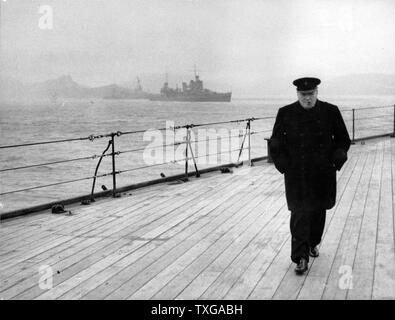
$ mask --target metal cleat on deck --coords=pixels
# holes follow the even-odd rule
[[[233,170],[232,169],[228,167],[225,167],[220,169],[221,173],[233,173]]]
[[[64,205],[62,204],[56,204],[52,206],[51,211],[54,214],[66,213],[68,215],[72,215],[72,214],[70,210],[66,210],[64,209]]]

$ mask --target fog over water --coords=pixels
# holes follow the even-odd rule
[[[90,86],[129,82],[140,76],[146,89],[157,93],[167,71],[172,86],[189,80],[193,74],[193,65],[196,64],[206,85],[214,90],[223,91],[232,90],[235,96],[260,96],[264,93],[283,94],[292,92],[291,81],[297,77],[308,75],[318,76],[326,81],[343,75],[372,73],[395,74],[395,2],[390,0],[373,1],[355,0],[297,0],[244,0],[116,0],[9,0],[1,2],[1,68],[2,78],[13,78],[25,82],[38,82],[70,74],[76,82]],[[45,20],[48,8],[52,11],[51,20]]]

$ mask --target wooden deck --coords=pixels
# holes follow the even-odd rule
[[[210,173],[181,184],[161,184],[133,191],[131,195],[125,194],[121,198],[100,200],[92,205],[68,207],[74,215],[54,215],[47,212],[3,221],[0,230],[0,299],[395,299],[394,207],[395,203],[395,139],[383,138],[352,146],[349,160],[338,175],[338,204],[327,213],[327,222],[319,257],[310,261],[308,272],[302,276],[295,275],[290,257],[289,213],[285,204],[283,178],[272,165],[262,162],[250,168],[245,166],[234,170],[232,174]],[[43,281],[45,265],[53,270],[52,289],[46,289]]]

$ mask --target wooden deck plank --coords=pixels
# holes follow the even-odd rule
[[[2,272],[1,279],[1,288],[4,289],[4,285],[7,283],[17,282],[36,272],[39,266],[47,264],[48,265],[52,265],[60,261],[65,258],[74,254],[85,247],[90,245],[102,239],[98,238],[73,238],[73,239],[58,246],[54,248],[32,258],[24,261],[16,267],[12,267]]]
[[[103,239],[100,241],[95,243],[89,247],[67,258],[52,266],[53,269],[61,272],[54,274],[53,281],[53,287],[55,288],[65,281],[86,269],[93,264],[101,261],[105,257],[119,250],[124,246],[131,242],[124,239],[115,240],[113,239]],[[19,286],[17,294],[13,293],[16,299],[33,299],[41,295],[46,292],[39,288],[38,283],[38,273],[36,277],[27,279],[27,281]]]
[[[36,229],[49,228],[58,225],[63,225],[68,222],[68,217],[62,214],[50,214],[50,210],[43,211],[44,212],[26,216],[18,217],[14,219],[2,220],[1,226],[4,227],[2,231],[10,228],[8,235],[15,236],[15,232],[21,231],[25,231],[24,235],[27,235],[26,231],[26,227],[31,227]],[[121,199],[105,198],[99,198],[95,203],[88,206],[83,206],[76,204],[74,204],[68,207],[74,214],[79,213],[73,217],[82,218],[94,213],[99,206],[105,212],[110,213],[117,210],[117,203]],[[0,240],[7,240],[3,237],[8,233],[0,232]],[[10,238],[6,239],[10,241]]]
[[[204,211],[200,212],[197,208],[202,206],[209,207],[218,202],[218,198],[222,198],[228,192],[234,191],[235,186],[229,185],[227,190],[223,189],[220,194],[212,193],[212,196],[205,198],[201,199],[198,204],[190,208],[186,209],[187,213],[190,210],[188,218],[163,233],[161,237],[168,238],[173,237],[190,226],[197,222],[201,219],[209,215],[209,217],[212,219],[222,213],[220,211],[215,209],[209,212]],[[236,194],[237,196],[241,196],[247,191],[242,191],[247,187],[250,191],[262,187],[259,180],[257,184],[253,178],[253,180],[249,180],[247,185],[242,186]],[[236,201],[237,198],[229,198],[229,201]],[[266,180],[265,185],[269,184]],[[230,206],[230,202],[226,204]]]
[[[247,299],[250,295],[254,289],[258,282],[260,278],[265,272],[272,262],[280,250],[286,243],[288,239],[289,235],[289,215],[285,225],[282,226],[281,232],[273,236],[269,243],[270,247],[264,249],[259,255],[250,265],[245,272],[232,287],[226,295],[224,299]],[[283,210],[289,213],[288,209],[285,206]],[[348,164],[352,163],[352,159]],[[340,184],[345,186],[345,183]],[[340,180],[341,182],[342,175]]]
[[[363,155],[358,154],[354,156],[354,165],[349,167],[349,171],[344,173],[347,180],[345,189],[335,208],[331,212],[332,217],[329,224],[327,225],[320,247],[320,257],[314,260],[297,298],[300,299],[321,299],[327,284],[327,280],[331,271],[331,268],[336,255],[337,248],[343,232],[347,216],[351,207],[356,188],[362,171],[364,160]]]
[[[83,239],[77,238],[80,242],[75,246],[70,249],[65,251],[51,259],[46,260],[39,264],[23,264],[19,269],[19,271],[8,278],[3,283],[0,293],[0,297],[7,299],[12,298],[23,292],[27,291],[34,286],[38,289],[39,270],[39,266],[50,265],[55,272],[63,272],[64,268],[67,267],[67,261],[72,261],[72,263],[76,263],[76,259],[87,256],[89,250],[94,250],[101,239],[89,238],[91,239]],[[110,242],[110,239],[106,239],[102,242]],[[26,297],[30,300],[30,295]]]
[[[249,299],[272,299],[286,276],[290,276],[293,271],[292,269],[295,265],[291,262],[290,257],[290,236],[287,241],[285,246],[283,246],[278,254],[261,278],[254,290],[249,297]],[[294,298],[299,289],[303,283],[308,273],[300,277],[295,276],[291,278],[287,279],[293,284],[292,291],[286,294]]]
[[[108,286],[103,286],[94,293],[87,295],[86,299],[95,298],[102,298],[106,297],[110,298],[128,297],[128,286],[135,285],[136,281],[135,275],[137,275],[144,270],[144,275],[140,276],[142,281],[148,282],[150,277],[146,277],[147,271],[147,267],[151,268],[153,275],[157,274],[156,267],[160,270],[166,266],[167,261],[173,261],[186,250],[196,244],[197,239],[202,238],[217,228],[225,225],[238,218],[237,209],[240,205],[237,207],[232,207],[228,200],[232,199],[235,201],[242,198],[243,194],[238,190],[242,190],[245,186],[250,184],[250,180],[228,191],[221,196],[218,194],[216,200],[208,203],[202,203],[200,208],[197,208],[201,217],[197,222],[190,225],[161,246],[148,255],[144,256],[139,262],[139,264],[132,265],[122,271],[109,280]]]
[[[302,286],[306,279],[306,277],[311,271],[312,264],[314,260],[310,263],[310,267],[309,271],[305,275],[300,277],[296,277],[293,270],[295,266],[292,262],[291,264],[289,257],[290,253],[290,245],[289,240],[287,244],[289,253],[286,261],[284,260],[281,265],[281,261],[277,261],[274,268],[281,268],[281,270],[284,270],[284,274],[279,273],[272,276],[271,275],[273,268],[269,268],[263,279],[272,277],[270,284],[263,288],[258,291],[260,295],[255,295],[255,300],[258,296],[262,296],[267,299],[276,298],[281,298],[282,295],[286,295],[291,299],[295,299]],[[327,219],[330,220],[331,218],[331,211],[328,211],[327,215]],[[340,192],[340,200],[342,194]],[[290,290],[286,288],[293,288]],[[339,198],[339,192],[338,195]]]
[[[197,200],[205,194],[211,193],[211,189],[205,190],[200,194],[194,194],[187,197],[177,197],[168,203],[168,207],[163,207],[159,210],[157,207],[149,208],[145,211],[142,211],[146,214],[141,214],[140,220],[140,224],[130,222],[126,216],[121,218],[116,225],[112,225],[111,228],[106,228],[106,230],[101,232],[101,236],[109,236],[109,233],[113,233],[116,228],[117,235],[121,237],[128,236],[136,237],[139,233],[154,229],[163,222],[168,221],[177,217],[177,215],[182,215],[184,210],[182,204],[190,204],[193,209],[193,201]],[[228,186],[232,184],[232,181],[225,180],[224,184]],[[148,219],[145,217],[147,216],[151,217]]]
[[[96,213],[98,208],[100,208],[100,205],[96,205],[96,207],[83,208],[79,208],[75,210],[72,216],[68,216],[63,214],[57,215],[46,213],[46,222],[38,223],[28,224],[28,229],[20,230],[21,232],[15,231],[14,236],[15,241],[20,243],[23,241],[35,241],[40,236],[40,232],[48,230],[52,232],[60,232],[70,226],[76,227],[81,223],[89,224],[89,222],[99,218]],[[109,217],[110,213],[115,209],[110,207],[105,211]],[[11,243],[14,241],[11,239],[6,239],[7,243]]]
[[[273,295],[279,283],[284,276],[288,269],[291,263],[289,258],[290,246],[290,235],[288,235],[286,239],[285,244],[279,248],[279,249],[275,254],[274,259],[270,263],[264,274],[262,275],[252,291],[246,299],[253,300],[261,300],[270,299]]]
[[[181,201],[185,201],[186,203],[190,200],[196,199],[200,195],[209,191],[207,187],[200,190],[195,194],[190,195],[183,197],[175,197],[173,192],[162,193],[156,196],[161,200],[156,199],[153,201],[147,202],[143,209],[137,209],[133,207],[129,207],[126,205],[121,215],[118,215],[119,219],[113,222],[93,231],[86,236],[96,236],[99,234],[104,237],[109,233],[113,233],[112,230],[117,227],[124,226],[117,231],[120,232],[123,228],[130,227],[136,229],[138,229],[142,226],[137,223],[143,223],[146,225],[151,224],[154,219],[161,215],[166,215],[167,212],[170,211],[169,206],[173,206]],[[190,190],[194,190],[192,185],[188,185],[181,191],[186,193]],[[125,212],[129,213],[126,216]],[[171,197],[172,193],[174,197]]]
[[[352,273],[360,232],[366,201],[368,191],[369,181],[371,177],[374,159],[374,155],[368,153],[360,179],[356,188],[352,204],[344,228],[343,233],[338,246],[335,259],[332,265],[331,272],[327,281],[327,284],[323,295],[323,299],[343,299],[343,301],[346,297],[349,285],[346,281],[347,274]]]
[[[177,268],[175,265],[173,269],[172,267],[172,272],[175,272],[176,273],[178,269]],[[202,241],[199,245],[202,247],[204,247],[205,243],[205,241]],[[143,273],[142,278],[146,278],[146,274],[144,274]],[[190,253],[193,251],[191,250],[187,251]],[[133,283],[135,284],[139,282],[137,281],[135,282]],[[132,290],[129,291],[132,292]],[[190,257],[189,255],[188,257]],[[177,259],[176,261],[178,261]],[[195,241],[194,242],[195,244]]]
[[[375,160],[373,167],[372,174],[369,183],[368,190],[359,237],[358,245],[352,271],[352,289],[347,292],[347,299],[357,300],[364,299],[371,299],[373,288],[374,266],[377,229],[377,223],[380,191],[380,187],[382,160],[382,150],[377,149],[379,148],[376,144],[377,150],[374,150]]]
[[[80,283],[90,278],[99,272],[105,269],[112,264],[117,261],[129,255],[136,250],[141,247],[145,245],[148,241],[137,240],[132,243],[123,245],[120,250],[116,250],[99,261],[89,266],[89,268],[84,269],[80,272],[54,287],[36,298],[37,299],[56,299],[63,295],[71,289],[76,287]]]
[[[116,230],[113,230],[113,232],[116,232]],[[111,235],[110,234],[110,236],[111,236]]]
[[[196,275],[200,273],[203,268],[209,264],[220,254],[224,252],[234,240],[241,236],[241,234],[252,227],[259,225],[265,215],[263,215],[261,210],[253,210],[257,204],[255,198],[239,211],[244,216],[237,223],[227,226],[223,225],[212,233],[207,237],[199,241],[189,250],[155,277],[154,280],[158,279],[158,282],[163,282],[158,286],[154,286],[158,292],[151,297],[154,299],[174,299],[178,294]],[[170,282],[162,281],[162,274],[173,276]],[[170,272],[174,269],[178,271],[175,273]],[[140,298],[133,296],[129,298]],[[158,290],[162,285],[162,289]],[[163,277],[167,280],[169,278]]]
[[[249,245],[232,263],[229,267],[224,270],[221,274],[203,293],[198,299],[225,299],[227,294],[240,282],[243,282],[242,278],[248,276],[248,272],[250,265],[267,249],[276,250],[277,246],[276,242],[276,238],[285,239],[289,231],[289,215],[288,210],[284,210],[285,203],[277,219],[272,219],[268,228],[263,230],[257,237],[253,244]],[[246,291],[248,294],[248,288]]]
[[[78,229],[78,233],[73,233],[77,236],[83,235],[88,236],[96,236],[96,234],[86,234],[86,229],[80,228],[82,229]],[[96,223],[102,226],[106,226],[106,228],[110,228],[107,226],[109,225],[108,220],[104,219],[102,220],[104,221],[97,221]],[[62,233],[69,234],[70,232],[64,225],[62,228]],[[89,229],[94,229],[92,224],[86,221],[85,225],[87,225]],[[28,242],[34,244],[38,242],[36,237],[36,239],[32,239]],[[29,251],[32,249],[29,247],[25,245],[27,244],[23,244],[26,246],[23,248],[25,251]],[[79,224],[76,222],[74,222],[73,228],[75,228]],[[23,250],[22,252],[14,253],[17,254],[22,255],[24,254]],[[88,221],[92,221],[93,218],[92,218]],[[119,224],[123,221],[118,221]],[[46,235],[42,235],[43,237]],[[51,240],[48,241],[52,241],[52,238]]]
[[[288,300],[293,300],[297,298],[309,273],[311,268],[313,268],[315,260],[314,258],[310,258],[309,265],[309,269],[307,272],[305,277],[301,277],[295,276],[294,267],[295,269],[295,264],[291,264],[276,290],[273,295],[272,299],[281,300],[287,299]],[[337,199],[341,199],[343,195],[345,189],[346,183],[338,183],[337,192]],[[324,238],[327,228],[334,216],[329,210],[326,218],[326,231],[325,229],[322,237]],[[345,171],[349,169],[346,166],[338,175],[338,181],[341,181]],[[339,202],[337,202],[331,212],[335,211],[337,206]]]
[[[0,278],[0,288],[4,289],[6,284],[11,283],[17,282],[17,279],[22,279],[35,269],[36,270],[39,266],[49,262],[52,257],[62,255],[66,251],[71,249],[71,253],[75,252],[75,246],[82,241],[78,238],[74,238],[69,241],[63,243],[32,258],[22,262],[16,267],[11,267],[2,271]]]
[[[70,209],[78,213],[78,218],[80,218],[90,214],[94,214],[99,211],[101,216],[105,216],[109,214],[116,215],[123,209],[122,205],[118,205],[125,203],[124,198],[100,198],[94,205],[88,206],[83,206],[73,205]],[[164,184],[144,188],[144,194],[141,189],[133,191],[133,197],[127,197],[127,204],[129,207],[136,206],[142,202],[149,201],[156,197],[160,193],[166,193],[171,194],[174,189],[174,186]],[[35,214],[31,216],[15,218],[15,220],[25,219],[28,220],[23,225],[18,227],[26,228],[26,225],[31,225],[36,226],[39,228],[48,227],[54,225],[63,225],[68,222],[65,220],[68,218],[63,215],[50,215],[51,219],[42,215]],[[12,225],[16,222],[12,220],[7,220],[2,222],[1,227],[3,227],[2,231],[5,230],[4,226]],[[19,230],[14,229],[9,232],[13,237],[17,237],[14,233]],[[205,177],[206,181],[215,180],[214,176]],[[0,232],[0,240],[10,240],[2,238],[4,232]],[[24,230],[24,235],[26,235],[26,230]],[[33,221],[28,222],[31,218]],[[18,226],[13,225],[16,229]],[[37,230],[32,231],[36,232]]]
[[[225,294],[223,298],[227,300],[230,299],[244,300],[249,297],[259,281],[278,253],[288,240],[289,234],[289,215],[285,203],[281,210],[282,214],[287,213],[288,217],[282,221],[279,231],[274,234],[269,236],[269,240],[267,243],[253,260],[247,267],[247,268],[236,280]]]
[[[153,278],[151,281],[141,288],[132,296],[129,298],[136,299],[141,299],[142,297],[149,298],[155,294],[162,285],[163,287],[169,277],[181,277],[175,273],[171,272],[174,269],[178,270],[181,272],[187,273],[189,277],[193,274],[191,270],[187,270],[184,268],[193,268],[194,259],[201,259],[205,256],[211,257],[211,258],[216,256],[210,252],[218,243],[218,241],[223,241],[224,237],[220,237],[219,239],[212,242],[205,241],[205,243],[201,245],[199,244],[188,251],[182,256]],[[244,209],[246,215],[242,222],[246,223],[249,210],[254,210],[254,204],[258,201],[258,206],[260,200],[257,198],[251,198],[251,200],[246,199],[247,206]],[[231,240],[240,240],[237,235],[233,233],[237,229],[232,229]],[[258,210],[262,212],[266,211],[264,207]],[[269,219],[269,214],[266,212],[265,218]],[[186,280],[181,275],[182,281]],[[243,227],[242,223],[237,227]],[[199,267],[201,267],[202,263],[198,263]],[[222,254],[225,251],[220,249]],[[265,205],[269,205],[268,201]],[[175,283],[173,279],[171,283]],[[213,233],[211,236],[214,237]]]
[[[71,206],[74,216],[53,215],[48,212],[4,221],[0,225],[0,299],[236,299],[395,299],[394,206],[395,139],[384,138],[353,145],[349,153],[349,159],[338,176],[338,193],[336,206],[327,213],[327,221],[320,249],[320,257],[311,260],[308,272],[302,278],[295,275],[293,269],[295,265],[289,260],[290,250],[289,213],[286,207],[282,177],[273,166],[264,163],[251,167],[233,168],[234,174],[211,173],[182,184],[162,184],[132,191],[132,196],[101,199],[89,206]],[[39,288],[39,268],[44,265],[51,266],[54,271],[53,288],[49,290]],[[338,270],[341,265],[350,265],[352,272],[352,289],[344,290],[338,286],[341,275]]]
[[[227,203],[228,206],[222,207],[217,204],[222,203],[226,203],[226,199],[221,200],[222,196],[221,198],[217,198],[215,203],[211,203],[208,207],[210,211],[204,214],[204,219],[207,220],[205,229],[202,228],[197,231],[203,239],[211,230],[215,230],[215,228],[219,226],[224,227],[224,224],[215,224],[219,222],[225,223],[223,222],[229,223],[229,218],[234,218],[235,211],[233,207],[232,210],[226,211],[225,212],[226,208],[231,209],[231,204]],[[151,274],[155,275],[157,273],[154,268],[164,268],[166,265],[162,260],[166,260],[173,262],[174,260],[171,255],[174,254],[178,256],[184,252],[183,250],[188,249],[196,243],[198,235],[197,236],[196,231],[193,235],[186,240],[189,242],[184,242],[179,246],[172,249],[168,254],[168,256],[162,256],[161,263],[156,262],[153,266],[150,266],[151,270],[152,270]],[[230,197],[229,199],[235,200],[242,197],[243,193],[239,192],[235,192],[235,197]],[[222,213],[221,214],[213,212],[217,208],[221,208]],[[247,185],[251,184],[247,182]],[[228,221],[225,220],[228,219]]]
[[[3,264],[3,261],[1,265],[0,271],[4,270],[8,268],[24,261],[32,258],[39,254],[44,252],[63,243],[71,240],[73,238],[70,236],[65,236],[57,237],[59,236],[54,237],[50,236],[46,238],[50,240],[47,241],[41,245],[37,244],[24,254],[22,256],[18,254],[15,259],[13,258],[6,260]]]
[[[122,234],[128,237],[130,233],[134,237],[143,235],[148,238],[154,238],[159,236],[163,239],[170,238],[188,226],[201,218],[198,208],[199,208],[203,205],[208,205],[215,197],[215,193],[214,195],[211,189],[198,198],[194,198],[192,202],[188,203],[188,207],[185,209],[185,202],[181,199],[176,206],[172,208],[171,214],[166,215],[163,219],[155,221],[155,223],[147,224],[137,230],[134,226],[123,229],[121,233]],[[229,190],[234,187],[234,181],[230,181],[224,180],[224,183],[222,187],[224,191]]]
[[[124,268],[137,260],[142,256],[154,249],[160,244],[160,241],[155,241],[155,239],[147,245],[143,247],[143,250],[139,250],[127,256],[116,262],[112,265],[98,273],[86,281],[79,284],[60,297],[63,299],[73,299],[80,298],[90,291],[102,283],[113,275],[117,273]],[[154,238],[158,235],[152,235],[152,231],[150,234],[143,234],[145,239],[152,237]]]
[[[90,235],[94,236],[99,233],[103,236],[107,236],[108,232],[113,233],[114,228],[119,228],[117,229],[119,237],[134,233],[135,231],[145,227],[156,227],[164,221],[171,219],[173,216],[174,212],[182,214],[182,210],[179,209],[188,205],[193,206],[193,203],[200,200],[203,196],[212,192],[212,188],[207,188],[198,192],[184,196],[174,196],[168,199],[164,204],[156,206],[147,206],[144,210],[138,211],[138,216],[136,219],[134,215],[124,215],[117,221],[91,233]],[[224,181],[224,185],[230,185],[235,182],[232,177]]]
[[[378,230],[377,232],[376,251],[373,288],[372,299],[395,299],[395,259],[394,236],[394,217],[392,181],[391,163],[392,161],[390,145],[390,140],[384,141],[385,147],[383,168],[381,181],[380,200],[378,222],[377,226]]]
[[[8,253],[0,269],[2,271],[26,260],[30,259],[63,242],[68,241],[72,239],[74,235],[61,234],[57,234],[53,232],[49,231],[42,232],[42,237],[30,242],[23,247],[13,252]],[[98,224],[100,225],[109,221],[105,218],[105,221],[99,220],[95,222],[90,224],[90,228],[94,228]],[[74,226],[70,226],[70,229],[78,228],[82,226],[77,224]],[[115,218],[110,218],[109,220],[111,220]],[[43,248],[47,248],[44,251]],[[65,239],[64,241],[61,239]]]
[[[288,216],[286,212],[280,210],[285,205],[280,199],[276,199],[278,204],[280,204],[279,209],[269,206],[266,210],[265,220],[259,221],[260,229],[256,230],[252,229],[245,232],[238,238],[223,252],[181,292],[175,299],[198,299],[219,279],[221,280],[216,283],[221,285],[211,294],[217,298],[222,290],[223,295],[228,291],[232,283],[231,281],[241,274],[237,272],[231,267],[235,264],[243,262],[245,269],[251,259],[256,256],[258,250],[261,245],[264,238],[263,234],[268,233],[272,235],[284,218]],[[239,264],[240,273],[243,269]],[[271,215],[272,211],[276,214]],[[227,284],[225,288],[223,286]]]
[[[179,237],[181,241],[185,239],[184,237],[189,235],[193,234],[194,230],[199,228],[207,222],[208,221],[204,221],[208,219],[207,214],[207,213],[211,211],[205,210],[210,207],[209,203],[202,203],[202,207],[200,209],[202,216],[203,219],[200,219],[197,224],[193,224],[189,226],[188,225],[188,229],[184,230],[178,235],[171,240],[173,240],[173,244],[168,243],[164,244],[161,248],[158,248],[159,251],[163,250],[167,250],[171,249],[171,245],[174,245]],[[111,286],[112,285],[116,284],[118,279],[122,279],[122,272],[120,275],[116,275],[115,278],[110,281]],[[153,262],[152,256],[146,256],[148,257],[144,257],[144,260],[148,261],[148,263]],[[109,289],[109,293],[115,289],[109,286],[105,288],[102,289],[108,289],[104,291],[104,292],[108,290]],[[127,273],[128,274],[130,274],[131,270],[129,270],[134,268],[130,267]],[[161,253],[156,252],[158,256],[161,256]],[[100,290],[100,291],[102,295],[104,290]],[[87,298],[91,298],[90,295],[87,295]],[[121,281],[118,285],[120,286],[122,282]],[[199,211],[199,208],[196,209]]]
[[[96,225],[91,223],[84,227],[85,228],[77,229],[77,226],[81,227],[82,226],[77,224],[79,223],[77,223],[73,226],[73,230],[74,229],[80,230],[79,235],[83,235],[85,231],[86,232],[90,230],[88,229],[91,229]],[[114,218],[103,218],[105,219],[98,220],[99,225],[108,223],[108,221],[114,220]],[[49,251],[45,252],[40,255],[35,257],[35,259],[41,258],[39,257],[43,255],[48,255],[52,252],[51,251],[50,249]],[[70,227],[68,230],[67,228],[63,230],[65,234],[66,235],[71,232],[71,231]],[[9,269],[16,270],[16,268],[12,267],[8,267]],[[54,247],[53,250],[57,250],[57,247]],[[4,269],[3,272],[1,273],[4,273]],[[64,244],[67,245],[67,244],[68,243]],[[43,244],[42,242],[41,245]],[[30,258],[29,261],[31,260]]]

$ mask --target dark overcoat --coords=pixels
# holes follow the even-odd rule
[[[289,210],[316,210],[329,209],[334,206],[336,198],[336,170],[340,170],[347,158],[347,152],[350,146],[350,139],[343,119],[337,106],[318,100],[316,105],[308,110],[304,109],[298,101],[279,109],[275,122],[272,135],[269,141],[269,146],[272,159],[277,169],[284,174],[286,197]]]

